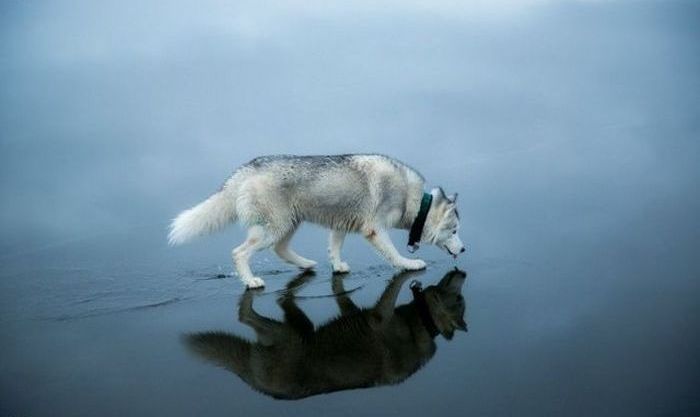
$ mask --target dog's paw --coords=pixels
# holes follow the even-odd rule
[[[302,269],[306,270],[314,268],[317,264],[317,262],[315,261],[310,260],[306,260],[296,265],[301,269]]]
[[[421,270],[426,268],[426,264],[423,260],[417,259],[411,259],[406,262],[406,263],[402,265],[402,269],[407,270]]]
[[[249,279],[247,279],[244,281],[248,289],[261,288],[265,286],[265,284],[264,280],[258,277],[253,277]]]
[[[334,273],[346,273],[350,271],[350,267],[349,266],[346,262],[341,261],[336,263],[332,264],[332,268]]]

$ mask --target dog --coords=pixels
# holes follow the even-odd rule
[[[343,287],[343,281],[338,274],[332,278],[332,287],[340,312],[339,316],[316,328],[295,302],[294,289],[289,290],[277,300],[284,313],[284,322],[262,316],[253,310],[253,290],[246,291],[242,296],[239,308],[239,320],[256,331],[257,342],[251,342],[236,335],[219,331],[188,334],[183,337],[186,346],[197,355],[234,373],[254,389],[275,398],[292,400],[336,391],[401,383],[427,363],[436,353],[435,337],[440,334],[450,341],[456,330],[468,331],[464,318],[465,302],[461,292],[466,274],[458,269],[447,273],[438,284],[422,290],[419,285],[412,284],[414,299],[409,303],[396,307],[396,301],[402,286],[412,273],[403,272],[391,280],[373,307],[362,309],[355,305]],[[307,280],[314,273],[306,273],[299,280]]]
[[[459,215],[456,206],[457,193],[448,197],[440,187],[424,192],[424,178],[416,170],[397,160],[384,155],[370,154],[351,154],[328,156],[302,156],[282,155],[258,157],[238,168],[217,192],[201,203],[179,214],[170,224],[169,243],[176,246],[195,237],[219,230],[233,221],[239,221],[248,228],[246,240],[232,251],[232,258],[239,276],[247,288],[264,287],[264,281],[252,273],[248,262],[255,252],[272,247],[280,258],[302,269],[312,269],[317,263],[296,254],[289,246],[290,240],[300,224],[306,221],[330,228],[329,258],[334,273],[349,272],[349,265],[341,260],[340,253],[346,233],[361,233],[380,255],[398,270],[420,270],[426,267],[425,261],[403,257],[390,240],[387,230],[393,228],[409,230],[409,250],[415,251],[421,243],[435,244],[455,257],[466,249],[458,235]]]

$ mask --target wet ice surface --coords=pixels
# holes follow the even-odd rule
[[[457,261],[428,247],[417,252],[429,260],[428,270],[411,277],[430,287],[457,265],[469,274],[463,287],[469,333],[457,332],[451,342],[437,335],[435,355],[402,383],[317,395],[289,403],[258,392],[232,372],[199,357],[182,342],[185,334],[220,330],[255,341],[255,332],[238,320],[238,305],[243,289],[226,264],[230,240],[235,231],[184,248],[167,248],[156,233],[127,233],[6,259],[2,282],[2,325],[8,341],[0,347],[2,362],[3,415],[253,415],[283,413],[335,415],[368,414],[411,415],[463,413],[482,415],[633,415],[655,414],[688,415],[698,407],[693,385],[697,377],[697,284],[676,255],[664,252],[654,259],[625,262],[589,246],[598,262],[580,262],[565,255],[585,247],[552,248],[545,259],[525,248],[519,257],[487,258],[474,253]],[[345,255],[354,270],[342,279],[347,295],[360,307],[374,306],[393,274],[358,237],[348,241]],[[296,289],[296,303],[318,327],[339,316],[327,263],[321,262],[317,272]],[[275,260],[272,254],[262,254],[254,266],[268,282],[265,290],[254,294],[253,305],[258,314],[277,320],[284,319],[278,301],[298,272]],[[325,233],[308,226],[293,243],[300,253],[322,260]],[[397,305],[409,303],[413,298],[406,282],[399,293]]]

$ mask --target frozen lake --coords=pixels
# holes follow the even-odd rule
[[[182,337],[197,332],[222,331],[255,341],[254,331],[237,319],[243,286],[228,274],[226,239],[222,237],[176,250],[165,247],[162,236],[134,233],[88,240],[17,257],[5,263],[2,282],[2,326],[7,339],[0,349],[2,364],[3,413],[10,415],[194,415],[216,415],[274,413],[338,415],[361,414],[417,415],[465,410],[478,415],[538,415],[547,414],[600,415],[689,414],[698,406],[692,382],[696,377],[697,281],[680,254],[665,252],[650,244],[650,255],[633,261],[620,258],[620,252],[637,247],[638,241],[618,241],[615,246],[581,243],[576,235],[567,243],[550,246],[546,256],[536,256],[526,246],[519,256],[495,258],[473,253],[456,264],[469,273],[461,289],[469,332],[456,332],[450,342],[441,335],[435,336],[436,350],[416,372],[398,384],[313,396],[289,404],[256,391],[232,372],[204,360],[184,345]],[[358,307],[373,307],[394,275],[357,237],[348,241],[347,257],[355,271],[340,279],[347,295]],[[298,283],[296,303],[317,327],[339,316],[328,265],[322,263],[316,274]],[[267,255],[255,265],[263,270],[269,288],[252,296],[254,311],[267,318],[284,319],[278,300],[297,273]],[[430,263],[427,271],[410,276],[399,291],[397,306],[413,302],[409,282],[417,279],[426,287],[436,284],[456,265],[436,250],[423,249]],[[301,231],[296,245],[301,253],[322,256],[323,232],[309,228]],[[542,230],[538,242],[553,242],[551,231]]]

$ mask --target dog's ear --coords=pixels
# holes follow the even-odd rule
[[[441,199],[447,199],[447,197],[445,193],[443,188],[442,187],[438,187],[439,192]]]
[[[437,187],[432,190],[432,194],[434,195],[436,200],[438,204],[455,205],[458,194],[456,193],[449,195],[447,195],[442,187]]]
[[[433,204],[436,206],[445,204],[448,200],[443,188],[438,186],[431,189],[431,193],[433,196]]]
[[[468,331],[468,327],[466,322],[463,317],[459,317],[458,316],[457,321],[456,329],[461,331],[466,332]]]

